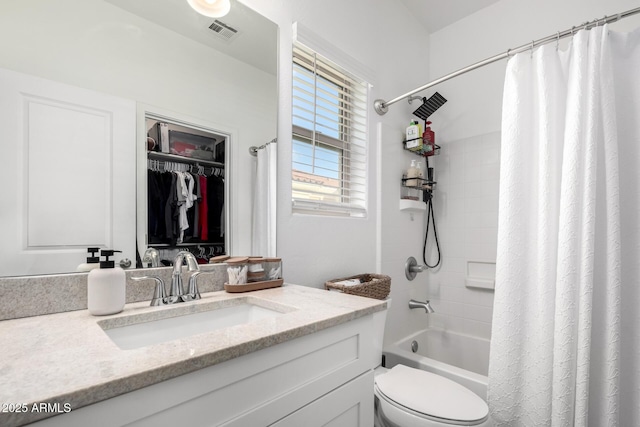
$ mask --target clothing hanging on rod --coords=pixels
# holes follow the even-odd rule
[[[407,93],[399,96],[389,101],[378,99],[374,101],[374,108],[379,115],[385,115],[389,106],[403,99],[408,98],[417,93],[458,76],[498,61],[547,43],[554,42],[566,37],[573,36],[576,31],[584,28],[586,30],[597,26],[615,22],[623,18],[640,13],[640,7],[616,14],[579,25],[566,30],[541,39],[532,41],[516,48],[509,49],[505,52],[491,57],[441,77]]]
[[[185,243],[219,243],[223,241],[225,227],[223,214],[224,208],[224,171],[221,167],[148,159],[148,245],[166,244],[173,246]]]

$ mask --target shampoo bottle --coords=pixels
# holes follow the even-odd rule
[[[421,130],[418,122],[413,120],[406,130],[406,148],[410,150],[417,151],[422,150],[422,145]]]
[[[111,250],[101,250],[101,256],[105,258],[100,263],[100,268],[92,270],[89,273],[87,281],[88,285],[87,291],[88,307],[89,312],[93,315],[107,315],[117,313],[123,310],[125,304],[126,288],[126,276],[124,271],[119,266],[115,266],[115,261],[108,259],[116,252],[122,252]]]
[[[99,267],[100,258],[96,254],[101,249],[97,248],[87,248],[87,252],[92,255],[86,258],[86,262],[79,265],[76,271],[81,272],[87,272]]]

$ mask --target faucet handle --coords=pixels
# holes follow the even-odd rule
[[[181,297],[183,302],[191,301],[201,299],[201,297],[197,283],[197,279],[199,275],[204,274],[213,274],[213,271],[204,271],[198,270],[191,275],[189,279],[188,288],[188,292]]]
[[[423,272],[427,269],[427,265],[419,265],[414,257],[409,257],[405,264],[405,275],[408,280],[412,280],[416,278],[417,273]]]
[[[189,279],[188,286],[188,292],[181,297],[182,301],[186,302],[201,299],[201,298],[197,284],[197,277],[203,272],[199,270],[191,275]]]
[[[156,284],[153,297],[150,303],[151,306],[158,306],[167,304],[165,286],[163,280],[157,277],[149,276],[142,276],[138,277],[131,277],[131,279],[135,281],[150,280],[155,280]]]

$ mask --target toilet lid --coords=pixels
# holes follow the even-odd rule
[[[482,420],[488,416],[488,407],[485,401],[465,387],[451,380],[432,373],[402,365],[396,365],[386,373],[376,377],[375,381],[379,391],[391,400],[402,406],[425,415],[447,420],[467,422]]]

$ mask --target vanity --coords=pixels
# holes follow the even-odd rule
[[[373,313],[386,309],[386,302],[296,285],[232,295],[223,291],[204,293],[201,300],[161,307],[150,307],[148,301],[127,304],[123,312],[115,315],[95,317],[83,310],[0,321],[0,339],[3,386],[0,390],[0,425],[17,426],[33,422],[39,426],[132,425],[140,426],[183,425],[267,426],[333,425],[368,426],[373,425]],[[176,327],[179,336],[163,333]],[[205,325],[205,330],[191,329],[194,325]]]

